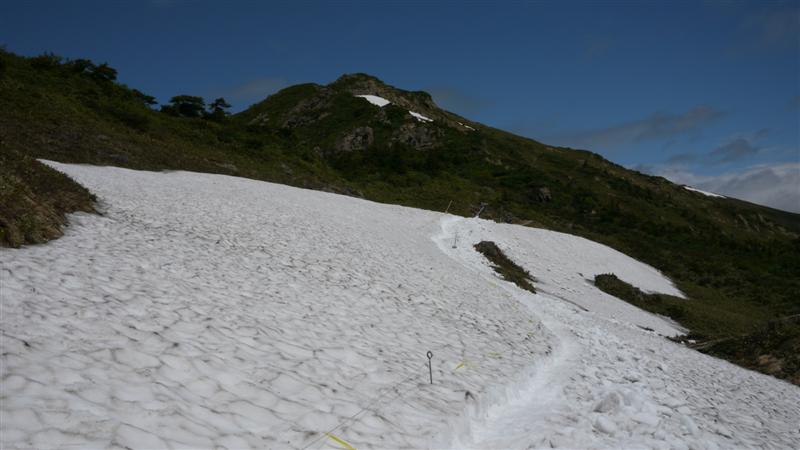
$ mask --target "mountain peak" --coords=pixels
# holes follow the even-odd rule
[[[350,73],[341,75],[339,78],[329,85],[332,87],[336,86],[343,87],[348,86],[353,84],[370,83],[388,87],[381,79],[372,75],[365,73],[358,72],[356,73]]]

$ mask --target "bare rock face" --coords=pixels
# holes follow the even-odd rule
[[[396,143],[400,143],[419,150],[430,148],[434,147],[437,143],[439,138],[443,136],[443,130],[417,123],[406,123],[396,130],[392,136],[392,142]]]
[[[265,112],[259,114],[247,123],[249,124],[247,125],[261,126],[265,126],[268,124],[269,118],[267,113]]]
[[[362,127],[358,127],[338,140],[336,144],[336,148],[337,152],[351,152],[357,150],[363,150],[368,148],[374,141],[374,133],[372,128],[367,126]]]
[[[475,131],[473,127],[464,124],[466,120],[441,110],[435,103],[430,94],[422,91],[412,92],[402,91],[386,84],[374,77],[364,74],[345,74],[329,86],[346,91],[354,95],[376,95],[387,99],[394,105],[408,111],[413,111],[428,117],[441,124],[445,124],[463,133]]]

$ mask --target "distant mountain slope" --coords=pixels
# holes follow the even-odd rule
[[[3,147],[36,158],[147,169],[178,169],[222,173],[359,196],[378,201],[473,216],[485,204],[482,217],[568,232],[593,239],[650,264],[667,274],[693,302],[671,305],[672,317],[694,332],[698,340],[743,336],[763,329],[770,320],[800,313],[800,216],[728,198],[709,197],[655,177],[628,170],[587,151],[550,146],[477,123],[438,108],[427,93],[402,91],[366,74],[347,75],[326,86],[307,84],[289,87],[242,112],[220,121],[173,116],[152,110],[141,93],[122,85],[74,71],[74,67],[51,57],[25,58],[2,52],[0,67],[0,139]],[[358,95],[375,95],[391,103],[381,107]],[[768,355],[770,346],[755,352]]]

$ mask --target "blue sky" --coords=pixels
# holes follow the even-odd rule
[[[800,3],[796,2],[421,2],[189,2],[160,0],[119,2],[4,2],[0,7],[0,42],[10,50],[27,56],[50,51],[72,58],[85,57],[117,67],[121,81],[163,100],[177,94],[224,96],[239,110],[284,86],[302,82],[328,83],[345,72],[368,72],[399,88],[430,91],[441,106],[478,121],[550,143],[593,150],[625,166],[664,175],[681,182],[724,189],[719,182],[766,170],[787,188],[783,209],[800,208]]]

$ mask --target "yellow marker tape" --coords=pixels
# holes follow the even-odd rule
[[[463,367],[468,368],[473,368],[474,366],[469,360],[465,358],[452,370],[455,371]]]
[[[329,433],[325,434],[331,439],[342,445],[347,450],[356,450],[354,447],[345,441]]]

